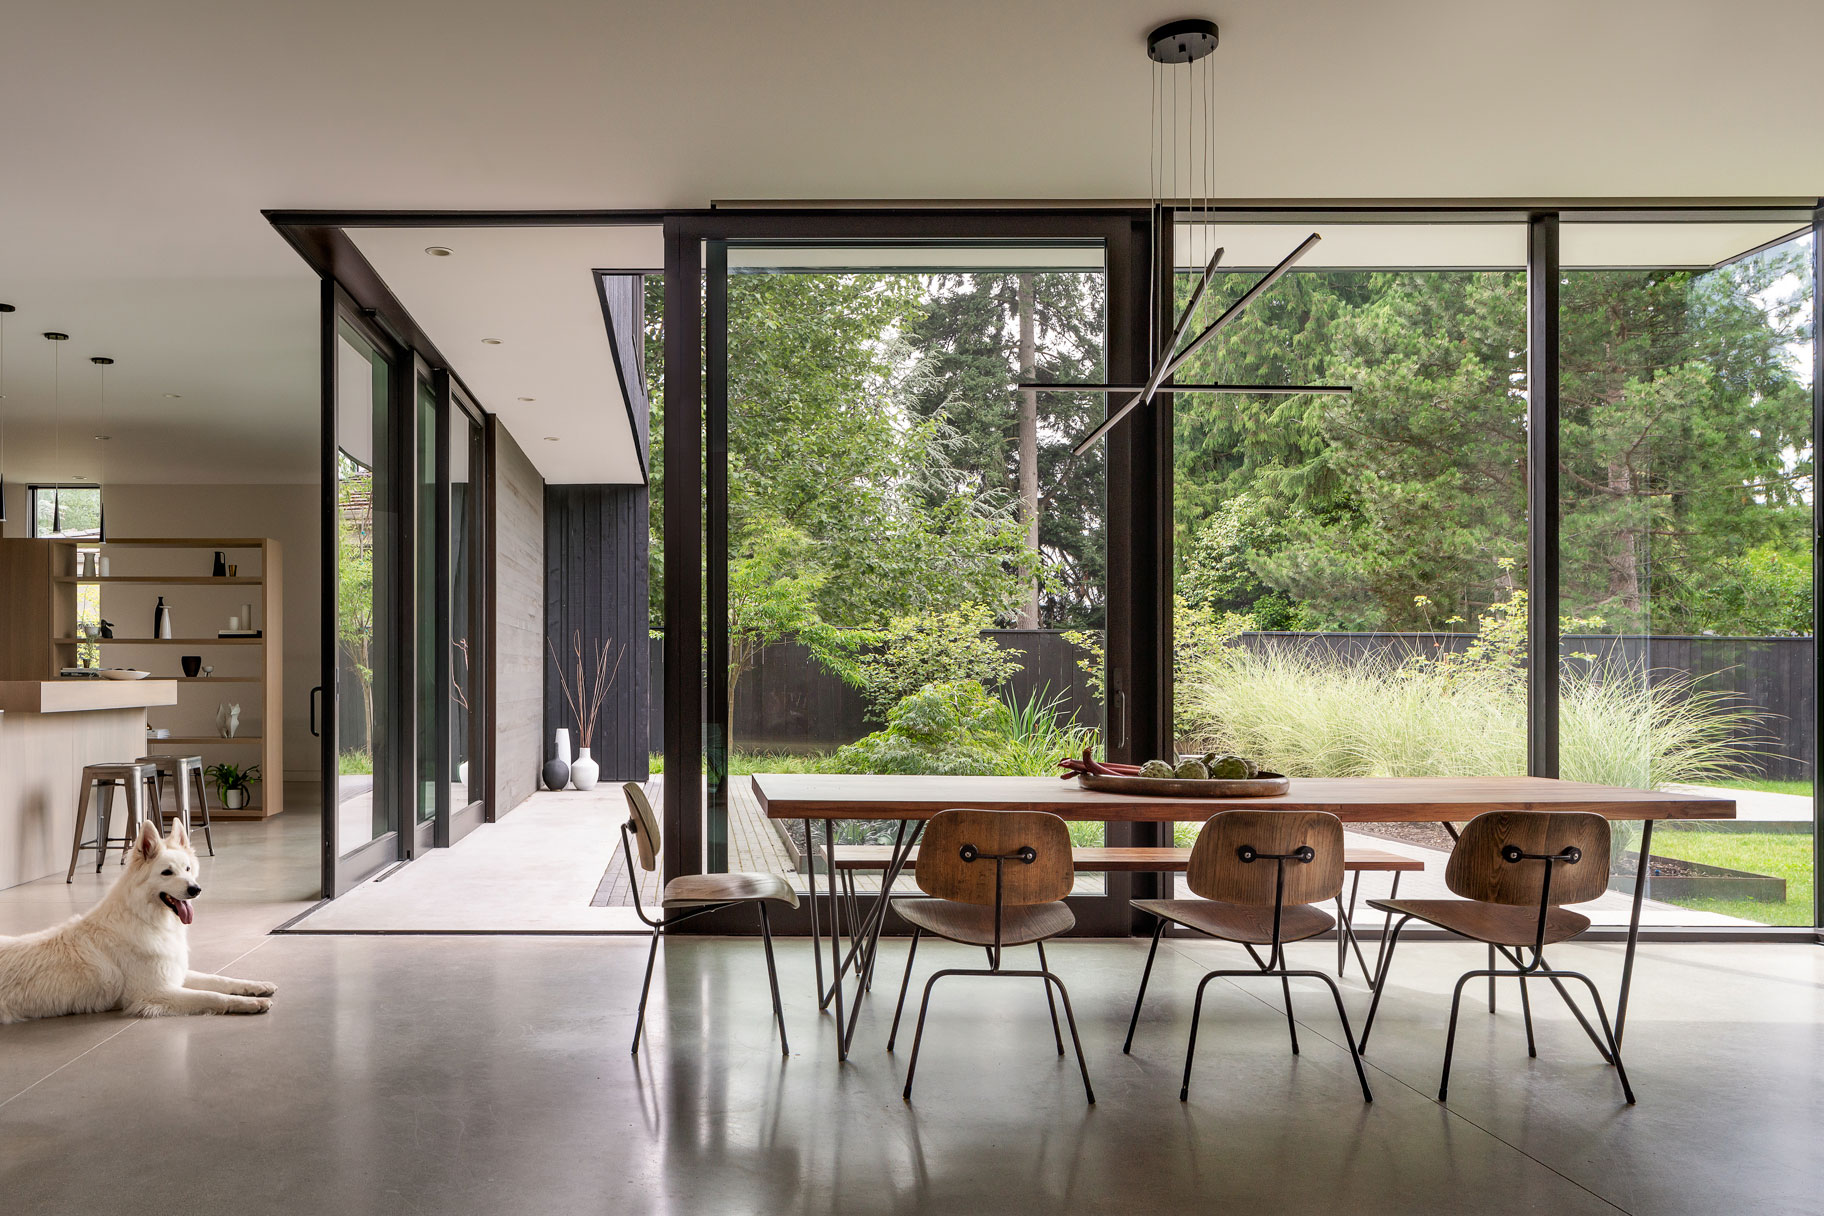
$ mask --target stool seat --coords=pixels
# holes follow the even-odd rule
[[[140,757],[139,763],[154,765],[162,785],[162,779],[169,778],[175,783],[177,814],[192,833],[200,825],[210,856],[214,856],[211,819],[207,796],[202,757],[198,755],[156,755]]]

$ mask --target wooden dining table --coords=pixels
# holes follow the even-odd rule
[[[1454,824],[1493,810],[1579,811],[1644,824],[1637,856],[1649,858],[1653,825],[1658,820],[1724,820],[1736,817],[1735,801],[1705,795],[1620,788],[1541,777],[1292,778],[1289,793],[1273,797],[1211,798],[1117,794],[1083,789],[1074,778],[989,776],[764,773],[751,776],[751,786],[764,813],[771,819],[804,822],[807,846],[813,847],[812,823],[822,821],[834,897],[835,825],[837,821],[897,821],[897,832],[878,894],[850,931],[851,948],[843,955],[839,899],[831,898],[831,981],[824,985],[815,864],[807,868],[820,1005],[835,1003],[839,1061],[848,1055],[892,889],[927,819],[948,808],[1050,812],[1073,822],[1196,822],[1225,810],[1242,808],[1329,812],[1346,823],[1395,822],[1441,823],[1455,836]],[[1615,1040],[1622,1038],[1646,883],[1635,882],[1615,1022]],[[851,973],[856,979],[856,992],[845,1013],[844,982]]]

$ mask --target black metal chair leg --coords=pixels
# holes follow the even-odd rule
[[[1049,979],[1044,983],[1058,1055],[1062,1056],[1064,1051],[1055,1000],[1052,994]],[[1049,976],[1049,968],[1045,956],[1044,945],[1041,941],[1036,943],[1040,961],[1040,969]]]
[[[947,970],[940,970],[932,975],[925,986],[919,1015],[916,1025],[913,1051],[909,1059],[906,1081],[902,1093],[902,1100],[909,1101],[922,1040],[922,1034],[933,988],[938,980],[955,972]]]
[[[762,931],[764,950],[767,964],[775,1017],[781,1037],[782,1056],[789,1057],[789,1049],[776,970],[769,916],[765,900],[757,902]]]
[[[1614,1061],[1607,1045],[1562,983],[1561,974],[1546,964],[1540,959],[1540,972],[1548,978],[1602,1057],[1606,1064],[1612,1065]]]
[[[1124,1054],[1130,1053],[1139,1015],[1160,939],[1166,925],[1165,920],[1160,920],[1155,929],[1141,980],[1123,1049]]]
[[[1060,979],[1046,971],[1048,998],[1050,985],[1054,983],[1064,1004],[1066,1019],[1072,1032],[1072,1040],[1084,1085],[1088,1104],[1094,1105],[1096,1100],[1090,1080],[1085,1059],[1067,990]]]
[[[894,1050],[898,1026],[899,1026],[921,931],[915,928],[912,936],[901,990],[896,1007],[887,1047],[889,1053]]]
[[[1530,1011],[1530,1003],[1526,979],[1523,975],[1518,981],[1528,1045],[1529,1057],[1537,1058],[1537,1051],[1533,1023]]]
[[[1486,976],[1492,977],[1491,973],[1483,970],[1466,972],[1456,984],[1454,990],[1438,1098],[1439,1103],[1445,1102],[1454,1048],[1454,1038],[1456,1031],[1461,1000],[1464,988],[1471,979]]]
[[[1603,1006],[1599,991],[1593,981],[1583,974],[1574,972],[1561,972],[1562,977],[1579,979],[1589,990],[1597,1010],[1598,1020],[1610,1045],[1610,1056],[1628,1104],[1632,1105],[1637,1102],[1620,1055],[1619,1045]]]
[[[1217,977],[1217,973],[1211,973],[1202,978],[1198,986],[1193,1007],[1193,1018],[1190,1028],[1187,1044],[1187,1050],[1180,1096],[1181,1101],[1188,1101],[1188,1088],[1194,1060],[1194,1054],[1201,1012],[1201,1005],[1208,982]]]
[[[1488,1010],[1491,1015],[1496,1014],[1496,978],[1492,973],[1496,968],[1497,964],[1495,946],[1490,943],[1487,948],[1487,968],[1491,973],[1488,978]]]
[[[1294,1012],[1290,992],[1289,979],[1282,973],[1282,988],[1285,1004],[1285,1009],[1290,1036],[1292,1052],[1295,1056],[1300,1054]]]
[[[1358,1050],[1364,1054],[1385,986],[1391,960],[1402,930],[1412,918],[1407,916],[1401,919],[1386,939],[1380,957],[1376,981],[1373,987],[1374,994],[1359,1042]]]
[[[660,926],[654,926],[648,960],[643,983],[631,1053],[637,1055],[644,1023],[650,986],[660,934]]]
[[[1338,987],[1328,976],[1318,972],[1311,972],[1318,977],[1323,979],[1330,989],[1336,1006],[1340,1021],[1364,1097],[1365,1102],[1372,1102],[1373,1098],[1357,1046]]]

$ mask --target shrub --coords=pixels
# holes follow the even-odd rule
[[[1024,651],[1004,648],[982,632],[994,626],[991,611],[976,605],[964,605],[949,612],[929,612],[896,617],[875,637],[879,647],[854,659],[852,665],[868,709],[877,720],[888,720],[893,709],[928,685],[975,681],[986,687],[998,687],[1021,669]]]

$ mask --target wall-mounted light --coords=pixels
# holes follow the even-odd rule
[[[425,248],[424,252],[428,255],[435,257],[450,257],[454,251],[446,246],[434,245]]]

